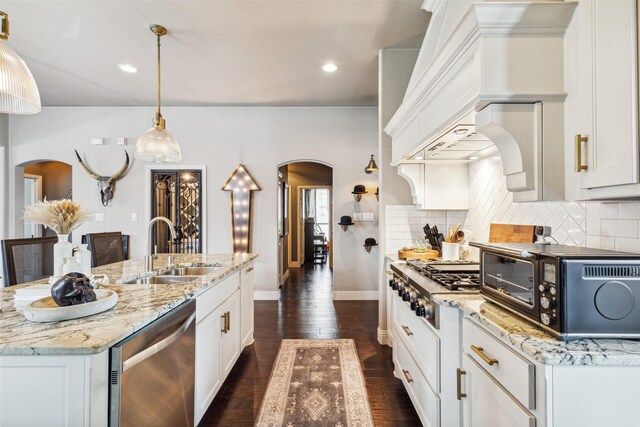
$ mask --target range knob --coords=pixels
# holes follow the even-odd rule
[[[538,287],[539,291],[542,293],[546,292],[548,288],[545,284],[540,284]]]
[[[401,296],[403,301],[410,301],[410,293],[409,289],[405,288]]]
[[[396,291],[399,289],[400,284],[398,280],[393,280],[392,289]]]
[[[553,301],[549,298],[545,297],[541,297],[540,299],[540,303],[543,309],[548,309],[552,308],[553,304]]]
[[[424,314],[422,316],[428,319],[430,319],[434,317],[435,312],[434,305],[430,302],[426,301],[424,304],[423,308],[423,312]]]
[[[389,287],[392,288],[393,288],[395,280],[394,279],[390,279],[388,282]]]
[[[397,291],[398,291],[398,295],[402,297],[404,292],[404,286],[403,284],[399,284]]]
[[[424,309],[424,305],[426,301],[424,298],[418,298],[415,303],[415,310],[416,316],[423,316]]]
[[[542,323],[545,325],[550,325],[554,323],[555,321],[555,315],[550,313],[542,313],[541,316]]]

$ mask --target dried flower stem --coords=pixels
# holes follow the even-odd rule
[[[92,219],[93,214],[85,210],[78,204],[70,199],[58,200],[37,202],[24,210],[24,219],[33,223],[44,225],[59,234],[68,234],[83,223]]]

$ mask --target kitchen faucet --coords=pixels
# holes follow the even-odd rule
[[[153,271],[153,259],[154,257],[152,245],[152,232],[151,234],[152,227],[156,222],[161,221],[165,222],[168,225],[172,240],[176,239],[176,235],[172,221],[165,217],[161,216],[158,216],[150,220],[148,224],[147,235],[147,254],[145,257],[145,271],[149,272]]]

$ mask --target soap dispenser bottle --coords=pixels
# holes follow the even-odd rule
[[[75,255],[80,265],[80,272],[88,276],[88,275],[92,274],[91,265],[92,259],[91,261],[92,253],[88,249],[88,244],[79,244],[75,251]]]

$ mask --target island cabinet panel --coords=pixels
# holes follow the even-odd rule
[[[196,356],[195,379],[195,415],[196,423],[200,421],[219,390],[226,377],[232,369],[242,350],[241,333],[242,314],[241,309],[241,292],[240,273],[234,273],[210,289],[198,296],[196,302],[196,311],[199,315],[196,325]]]
[[[232,369],[239,356],[241,351],[240,330],[240,295],[238,291],[221,306],[222,310],[220,316],[221,320],[225,321],[223,318],[226,314],[226,323],[221,329],[220,350],[222,378],[226,378]]]
[[[198,323],[205,317],[214,310],[240,288],[240,275],[237,271],[218,283],[216,285],[197,296],[196,313],[196,322]]]
[[[213,400],[223,381],[222,378],[220,353],[221,335],[221,331],[223,327],[224,321],[222,317],[223,307],[219,307],[218,309],[211,312],[199,323],[196,326],[196,336],[195,399],[196,403],[195,414],[196,424],[200,420]]]
[[[466,379],[466,388],[460,391],[467,395],[463,397],[463,427],[505,426],[514,427],[536,427],[536,418],[511,395],[493,378],[468,355],[464,355],[462,364]]]
[[[253,343],[254,321],[254,267],[252,262],[242,269],[240,274],[241,286],[241,328],[242,348]]]
[[[108,351],[92,355],[29,355],[1,356],[0,361],[0,426],[24,427],[37,426],[58,427],[107,426],[108,391]]]

